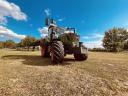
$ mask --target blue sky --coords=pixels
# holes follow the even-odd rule
[[[44,21],[46,14],[45,16],[45,11],[48,11],[55,20],[57,20],[57,24],[60,26],[71,27],[75,27],[80,35],[81,37],[81,41],[83,41],[87,46],[92,47],[100,47],[101,45],[101,41],[103,37],[105,31],[111,28],[116,27],[123,27],[127,28],[128,26],[128,0],[0,0],[2,1],[0,5],[0,16],[2,16],[0,22],[1,29],[6,29],[12,32],[16,33],[17,37],[19,36],[24,37],[24,35],[28,35],[33,36],[37,38],[41,38],[41,35],[38,29],[41,28],[45,28]],[[13,4],[12,3],[20,8],[20,10],[16,9],[17,14],[13,13],[14,12],[15,11],[11,10],[8,11],[6,4],[3,8],[3,2],[5,2],[9,4]],[[10,40],[10,37],[4,35],[4,36],[0,34],[0,40],[5,40],[9,38]],[[3,10],[8,12],[11,12],[7,14],[3,14]],[[13,38],[17,41],[21,40],[19,38]],[[18,18],[15,16],[18,14],[20,14]],[[6,10],[3,9],[6,8]],[[14,11],[12,12],[9,11]],[[15,15],[11,15],[12,14],[13,14]]]

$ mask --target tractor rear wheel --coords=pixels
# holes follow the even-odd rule
[[[79,61],[87,60],[88,56],[85,54],[74,54],[74,58]]]
[[[61,41],[54,41],[53,43],[52,41],[51,48],[51,59],[53,63],[62,63],[64,56],[64,49],[63,45]]]

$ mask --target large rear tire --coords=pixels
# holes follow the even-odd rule
[[[51,48],[51,58],[52,62],[57,64],[58,63],[62,63],[64,56],[64,49],[63,45],[61,41],[54,41],[53,43],[52,41]]]

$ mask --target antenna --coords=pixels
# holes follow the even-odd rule
[[[46,17],[45,21],[45,25],[48,26],[49,26],[49,17]]]

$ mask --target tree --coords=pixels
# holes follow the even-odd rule
[[[103,45],[106,50],[114,52],[120,51],[124,49],[124,43],[127,39],[128,41],[128,33],[126,29],[122,28],[115,28],[111,29],[105,32],[105,35],[103,41]]]
[[[0,41],[0,49],[4,48],[4,42]]]
[[[16,43],[12,40],[6,40],[5,43],[5,48],[15,48],[16,47]]]
[[[124,43],[124,50],[128,50],[128,40],[125,40]]]
[[[31,45],[32,47],[33,43],[37,40],[33,37],[28,36],[26,37],[22,40],[21,39],[20,45],[26,47],[27,47],[28,51],[29,51]]]

